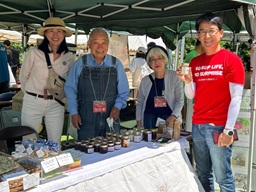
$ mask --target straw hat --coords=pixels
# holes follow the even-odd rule
[[[60,29],[66,32],[65,36],[68,37],[70,37],[72,35],[72,31],[65,27],[65,24],[63,20],[57,17],[50,17],[44,22],[44,26],[38,29],[38,33],[40,36],[44,36],[44,32],[49,29],[54,28]]]

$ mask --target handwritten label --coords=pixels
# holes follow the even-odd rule
[[[23,153],[26,149],[25,148],[23,144],[18,145],[20,144],[14,146],[16,147],[15,151]]]
[[[37,156],[40,158],[44,156],[44,152],[43,152],[42,148],[37,151],[36,152]]]
[[[33,153],[33,149],[29,146],[26,150],[27,154],[30,155]]]
[[[56,157],[58,162],[60,166],[68,165],[72,163],[74,163],[74,161],[70,153],[66,153],[59,155]]]
[[[47,173],[58,168],[59,166],[59,165],[56,158],[54,157],[50,158],[48,158],[41,162],[42,167],[45,173]]]
[[[23,189],[25,190],[31,188],[40,184],[40,173],[38,172],[39,173],[34,173],[26,176],[24,177],[23,178]]]
[[[6,192],[10,192],[9,188],[9,184],[8,181],[2,181],[4,182],[0,182],[0,191]]]

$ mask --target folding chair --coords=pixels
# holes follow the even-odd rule
[[[8,153],[9,153],[8,146],[6,141],[12,139],[13,139],[27,135],[31,134],[35,134],[36,136],[37,141],[39,138],[37,131],[31,127],[27,126],[11,126],[9,127],[4,127],[4,128],[0,130],[0,141],[4,141],[5,152]]]

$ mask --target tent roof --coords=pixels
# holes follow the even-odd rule
[[[236,10],[243,5],[250,4],[256,4],[256,0],[169,0],[101,0],[100,2],[89,0],[39,0],[35,1],[21,0],[0,0],[0,13],[3,17],[0,17],[0,29],[4,23],[5,28],[17,30],[8,22],[19,23],[26,32],[33,31],[50,16],[60,17],[64,19],[65,23],[72,25],[77,28],[82,29],[87,33],[94,27],[104,27],[110,30],[119,31],[126,31],[136,35],[141,35],[145,34],[152,38],[156,38],[161,37],[168,47],[172,48],[173,44],[173,40],[176,35],[183,36],[192,27],[189,23],[181,25],[183,21],[194,21],[200,14],[207,12],[215,12],[220,14],[231,31],[239,32],[241,28],[241,23],[237,16]],[[177,23],[181,24],[178,27]]]

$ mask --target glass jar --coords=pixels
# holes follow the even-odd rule
[[[117,140],[118,141],[115,141],[114,145],[115,143],[114,148],[116,150],[122,149],[121,148],[121,141]]]
[[[130,130],[129,132],[130,142],[133,142],[134,139],[133,130]]]
[[[112,137],[112,133],[111,132],[107,132],[106,135],[106,137]]]
[[[115,150],[114,147],[114,143],[112,142],[113,143],[108,143],[108,152],[113,152]]]
[[[158,129],[152,129],[152,140],[157,140],[157,135]]]
[[[94,152],[99,152],[100,144],[101,143],[94,143]]]
[[[87,151],[86,150],[86,145],[88,144],[84,143],[81,143],[80,147],[80,151],[83,152]]]
[[[101,145],[100,146],[99,153],[104,154],[108,152],[108,145],[107,144],[103,144]]]
[[[87,144],[86,147],[85,152],[89,154],[93,153],[94,151],[94,145],[92,144]]]
[[[133,140],[136,144],[137,143],[141,142],[141,135],[139,131],[135,132],[134,131]]]
[[[149,130],[145,130],[144,133],[144,140],[148,142],[151,142],[152,140],[152,132]]]
[[[122,147],[129,147],[130,145],[130,141],[129,136],[123,136],[122,139]]]
[[[163,132],[164,127],[166,127],[166,125],[165,121],[160,121],[158,127],[158,132],[162,134]]]
[[[81,142],[82,141],[77,141],[73,144],[75,144],[74,147],[75,150],[80,150]]]
[[[144,140],[144,130],[145,132],[144,128],[141,128],[140,130],[140,134],[141,140]]]

